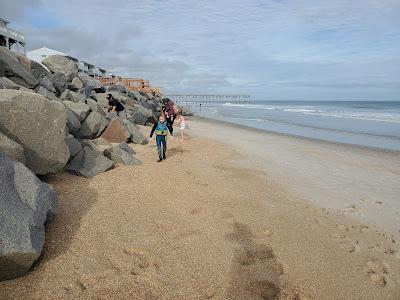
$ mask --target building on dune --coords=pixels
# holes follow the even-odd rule
[[[14,30],[8,27],[8,25],[10,22],[5,19],[1,18],[0,19],[0,46],[2,46],[14,51],[19,52],[20,52],[19,46],[20,47],[21,46],[23,50],[23,53],[25,53],[25,44],[26,46],[25,38],[24,34]]]
[[[27,57],[32,60],[40,63],[49,56],[54,55],[61,55],[66,57],[77,63],[78,67],[78,71],[83,74],[87,74],[88,75],[95,78],[115,78],[116,76],[104,69],[82,60],[62,52],[52,49],[45,47],[41,48],[27,52]]]

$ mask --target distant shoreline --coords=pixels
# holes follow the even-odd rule
[[[395,154],[400,155],[400,151],[396,150],[367,146],[355,144],[337,142],[333,141],[329,141],[322,139],[314,138],[291,134],[272,131],[265,129],[256,128],[251,126],[235,123],[223,120],[220,120],[199,116],[195,114],[194,116],[190,117],[196,120],[206,121],[211,123],[225,125],[238,128],[250,130],[257,132],[265,133],[277,136],[283,136],[291,138],[310,141],[331,145],[335,145],[364,150],[374,151],[389,154]]]

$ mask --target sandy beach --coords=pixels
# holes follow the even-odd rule
[[[154,140],[145,146],[132,145],[143,165],[137,166],[121,166],[90,179],[63,173],[45,178],[59,193],[60,213],[47,228],[44,255],[33,270],[24,277],[0,283],[0,299],[400,299],[400,179],[400,158],[399,154],[267,133],[222,123],[194,119],[189,121],[188,137],[183,144],[177,138],[168,140],[169,147],[166,161],[158,164]],[[150,127],[143,127],[149,133]]]

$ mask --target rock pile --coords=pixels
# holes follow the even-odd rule
[[[136,125],[149,125],[155,122],[157,113],[161,108],[161,95],[128,90],[122,85],[104,85],[87,75],[78,73],[77,63],[63,56],[57,55],[48,57],[40,64],[0,46],[0,188],[1,192],[0,197],[0,280],[10,279],[24,274],[40,256],[44,242],[44,226],[57,212],[57,195],[51,186],[41,181],[37,176],[66,170],[85,177],[92,177],[113,168],[116,164],[137,165],[141,162],[134,157],[134,152],[126,143],[146,144],[147,140]],[[108,104],[106,96],[109,92],[125,106],[126,117],[122,118],[114,113],[106,113],[105,108]]]

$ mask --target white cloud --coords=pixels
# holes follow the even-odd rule
[[[127,76],[142,76],[148,78],[156,85],[164,85],[169,91],[183,92],[187,91],[234,92],[250,93],[258,97],[277,97],[291,99],[296,96],[323,99],[326,91],[339,97],[364,98],[369,90],[373,96],[379,94],[382,99],[395,99],[400,93],[398,85],[390,78],[400,78],[400,63],[397,58],[400,51],[400,2],[396,0],[336,0],[332,1],[300,0],[199,1],[121,1],[44,0],[40,1],[22,1],[19,6],[6,4],[8,14],[14,18],[18,26],[27,32],[31,47],[45,45],[83,58]],[[29,11],[36,10],[54,23],[47,29],[35,25],[35,20],[25,21],[16,11],[17,6],[21,12],[24,7]]]

